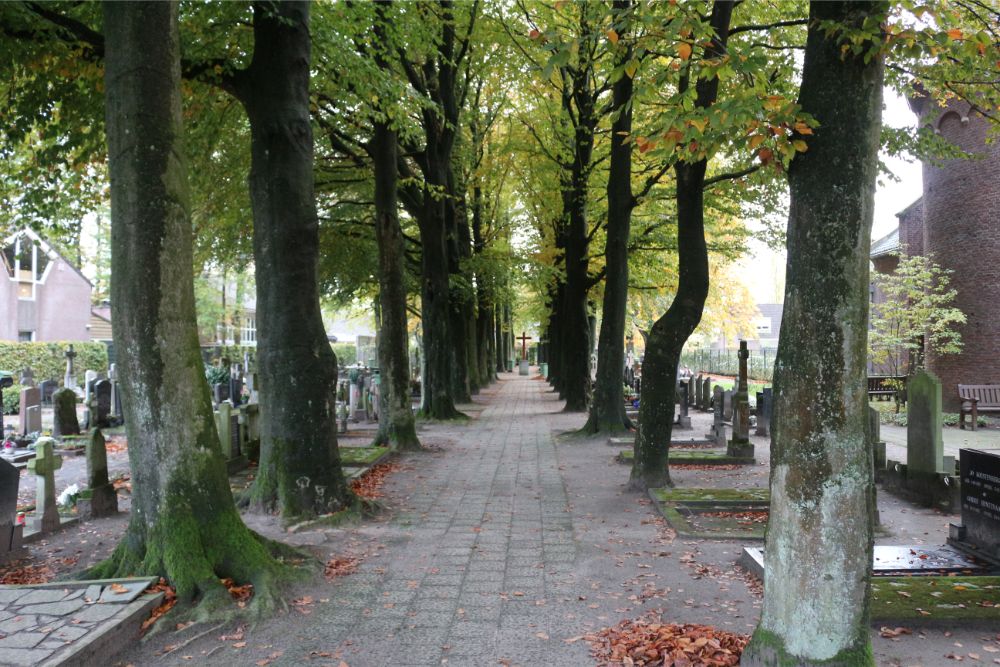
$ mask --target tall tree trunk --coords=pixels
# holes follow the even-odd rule
[[[494,310],[487,285],[488,279],[486,273],[481,271],[476,276],[476,298],[477,304],[475,324],[477,343],[477,364],[480,383],[484,385],[492,383],[496,379],[493,347],[492,318]],[[472,221],[473,254],[480,257],[480,265],[486,244],[483,234],[483,195],[481,183],[477,181],[473,188]]]
[[[336,362],[322,321],[317,278],[318,224],[314,195],[313,144],[309,103],[310,50],[309,2],[254,3],[254,54],[250,65],[238,80],[237,90],[249,116],[251,135],[250,189],[254,220],[254,244],[258,313],[258,348],[261,382],[261,457],[259,470],[250,494],[252,504],[264,510],[278,509],[285,517],[321,515],[344,507],[353,499],[341,469],[336,436]]]
[[[502,314],[502,307],[498,304],[494,304],[495,341],[496,352],[495,359],[495,368],[498,373],[506,371],[506,366],[503,353],[504,345],[503,321]]]
[[[231,604],[230,596],[219,580],[226,577],[255,584],[254,604],[261,609],[273,603],[272,587],[280,568],[269,552],[271,545],[245,527],[234,505],[215,425],[199,347],[194,301],[192,233],[187,175],[182,136],[177,2],[109,3],[104,4],[106,109],[112,208],[112,313],[117,361],[120,369],[133,484],[132,510],[126,534],[111,557],[88,572],[90,576],[159,575],[167,578],[184,601],[201,595],[204,610]]]
[[[631,186],[631,142],[627,143],[632,131],[632,100],[633,78],[624,73],[613,85],[612,113],[618,113],[612,124],[610,164],[607,184],[608,206],[608,221],[606,231],[605,262],[606,269],[602,317],[599,337],[596,381],[588,421],[584,428],[586,433],[617,432],[631,428],[632,424],[625,412],[623,386],[625,317],[628,292],[628,244],[630,232],[631,214],[634,204]],[[628,39],[628,14],[632,6],[632,0],[614,0],[615,23],[618,27],[619,41]],[[623,47],[616,61],[619,66],[632,59],[632,47]]]
[[[451,195],[444,201],[447,236],[449,285],[449,331],[452,347],[452,360],[451,375],[453,383],[453,396],[456,403],[471,403],[471,386],[468,359],[469,319],[468,312],[469,286],[462,270],[462,261],[465,255],[463,248],[463,240],[468,234],[468,223],[464,219],[464,206],[460,204],[462,196],[455,179],[453,166],[449,162],[445,169],[447,191]],[[460,230],[461,226],[465,226],[465,235]]]
[[[860,56],[841,49],[842,37],[827,32],[828,21],[842,25],[849,31],[870,30],[885,20],[888,2],[812,2],[799,103],[821,123],[806,152],[796,156],[789,170],[790,204],[787,236],[788,256],[784,316],[775,366],[770,518],[766,537],[765,596],[762,617],[741,665],[874,666],[869,635],[871,565],[873,556],[873,463],[866,433],[868,404],[865,384],[870,241],[880,133],[883,61],[875,52],[882,37],[876,31]]]
[[[654,323],[646,339],[646,348],[643,364],[638,427],[634,447],[634,460],[629,484],[636,490],[671,485],[668,467],[668,454],[674,415],[677,368],[684,345],[700,321],[709,287],[708,255],[704,232],[704,214],[703,193],[707,160],[692,163],[680,162],[675,165],[679,268],[679,276],[677,292],[667,312]],[[732,0],[717,0],[713,5],[710,23],[715,36],[706,50],[706,58],[724,54],[734,4]],[[718,78],[698,81],[696,85],[696,104],[703,109],[715,103],[718,92]]]
[[[398,218],[397,186],[398,174],[397,168],[398,146],[396,133],[392,128],[388,110],[384,108],[385,120],[375,122],[372,148],[374,176],[375,224],[379,269],[379,298],[381,310],[381,325],[378,341],[378,351],[381,382],[381,407],[376,442],[391,444],[401,450],[421,449],[415,428],[415,421],[411,407],[406,302],[407,295],[404,277],[405,256],[404,241]],[[383,44],[388,43],[386,2],[378,2],[373,34]],[[389,64],[381,53],[377,51],[376,60],[380,68],[389,69]]]

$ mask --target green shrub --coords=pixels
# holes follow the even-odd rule
[[[108,368],[107,346],[100,342],[12,342],[2,341],[0,345],[0,370],[10,371],[17,377],[21,370],[29,366],[33,371],[36,383],[49,379],[61,381],[65,374],[66,364],[65,351],[71,343],[77,355],[74,361],[74,366],[78,382],[82,383],[85,369],[105,372]]]
[[[357,349],[355,343],[333,343],[331,346],[337,358],[338,366],[348,366],[357,362]]]
[[[3,390],[3,414],[8,415],[15,415],[19,413],[20,393],[23,387],[19,384],[15,384]]]
[[[205,375],[209,385],[221,384],[228,383],[230,379],[230,374],[229,369],[211,365],[205,365]]]

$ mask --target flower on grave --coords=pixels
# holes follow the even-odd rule
[[[75,506],[79,493],[79,487],[77,484],[73,484],[65,488],[62,493],[57,498],[57,504],[61,506],[69,508]]]

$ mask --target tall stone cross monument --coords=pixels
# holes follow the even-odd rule
[[[733,436],[728,447],[730,456],[753,456],[753,447],[749,439],[749,407],[748,384],[748,371],[747,364],[749,356],[747,343],[744,339],[740,344],[738,355],[739,361],[739,373],[736,393],[734,397],[735,409],[733,428]]]
[[[67,364],[64,379],[64,386],[71,389],[76,389],[74,364],[74,360],[77,355],[71,343],[65,353]]]
[[[522,332],[521,336],[515,339],[522,341],[522,356],[519,365],[519,375],[526,376],[529,374],[529,364],[527,355],[526,344],[528,340],[531,340],[531,337],[526,336],[526,332]]]

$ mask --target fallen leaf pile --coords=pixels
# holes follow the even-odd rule
[[[600,665],[628,665],[658,667],[728,667],[738,665],[742,652],[749,640],[749,636],[731,633],[709,626],[689,624],[665,624],[648,620],[624,620],[618,625],[584,637],[591,643],[591,653]]]
[[[360,563],[360,559],[353,557],[340,557],[334,556],[327,561],[324,568],[324,575],[329,580],[352,573],[357,569]]]
[[[252,584],[237,585],[232,578],[221,579],[221,583],[227,588],[231,596],[238,606],[242,608],[246,606],[247,602],[252,598],[254,589]]]
[[[399,464],[392,462],[377,464],[371,468],[363,475],[359,478],[351,482],[351,488],[354,493],[360,497],[372,499],[382,497],[381,488],[388,474],[394,472],[400,468]]]
[[[147,592],[164,592],[163,602],[152,612],[151,616],[142,623],[141,631],[144,632],[171,609],[177,602],[175,589],[167,584],[165,579],[161,578],[158,582],[147,588]]]
[[[54,578],[58,570],[74,566],[79,558],[75,556],[49,559],[37,564],[30,564],[31,559],[23,559],[9,563],[0,568],[0,585],[21,585],[47,583]]]
[[[726,511],[701,513],[701,516],[710,517],[732,519],[743,525],[758,524],[762,524],[767,523],[769,515],[767,510],[761,511],[727,512]]]

